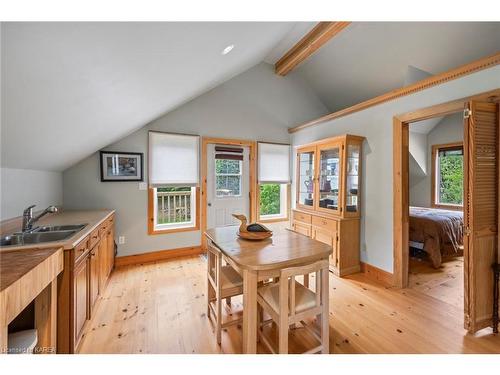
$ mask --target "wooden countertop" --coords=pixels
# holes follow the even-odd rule
[[[42,249],[38,248],[29,249],[13,250],[4,251],[0,252],[0,292],[3,291],[43,262],[52,255],[57,252],[61,252],[62,248],[61,247],[55,248],[51,247]]]
[[[321,242],[312,239],[308,237],[280,227],[276,227],[272,225],[267,225],[273,232],[273,236],[268,239],[260,241],[254,241],[242,239],[237,236],[238,226],[233,226],[221,227],[207,230],[205,234],[223,253],[237,263],[240,268],[252,270],[268,270],[288,267],[297,264],[302,264],[308,261],[314,261],[323,258],[328,258],[332,251],[332,247]]]
[[[51,283],[56,279],[58,274],[62,272],[64,259],[63,254],[63,250],[61,247],[41,248],[10,250],[3,250],[0,254],[0,327],[4,327],[13,319]]]
[[[85,228],[66,239],[58,241],[48,242],[42,243],[0,247],[0,252],[19,249],[48,248],[61,247],[64,249],[71,249],[73,248],[96,228],[113,214],[114,214],[115,210],[104,209],[100,210],[63,210],[55,214],[48,215],[36,222],[35,226],[65,225],[78,224],[87,224]]]

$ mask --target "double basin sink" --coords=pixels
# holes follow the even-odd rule
[[[63,240],[70,237],[87,226],[87,224],[79,224],[75,225],[69,225],[47,226],[38,227],[28,232],[20,233],[16,233],[6,236],[0,238],[0,246],[12,246],[16,245],[18,246],[28,244],[34,244],[57,241]]]

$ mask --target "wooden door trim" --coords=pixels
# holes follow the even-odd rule
[[[463,111],[465,103],[471,100],[480,100],[493,102],[497,102],[500,96],[500,88],[471,96],[394,116],[393,119],[393,259],[394,285],[400,288],[404,288],[408,286],[408,237],[409,215],[409,183],[408,179],[409,173],[408,153],[409,133],[409,124],[435,117],[439,117]]]
[[[299,131],[324,122],[333,120],[365,109],[421,91],[462,77],[500,64],[500,51],[494,54],[474,61],[456,68],[427,78],[410,85],[393,90],[379,96],[340,110],[291,128],[287,132],[294,133]]]
[[[204,234],[207,229],[207,173],[208,169],[207,146],[210,144],[214,144],[244,146],[249,147],[249,163],[250,167],[249,174],[249,190],[250,222],[253,222],[257,220],[257,178],[256,174],[257,168],[257,141],[208,137],[202,137],[201,179],[201,202],[200,206],[201,224],[201,246],[203,250],[206,250],[206,238]]]

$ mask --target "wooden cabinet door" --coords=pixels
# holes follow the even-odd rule
[[[315,210],[326,213],[330,215],[339,215],[342,211],[343,202],[342,198],[343,192],[344,171],[343,154],[344,147],[342,142],[332,142],[318,146],[316,157],[317,161],[316,195]]]
[[[107,232],[103,234],[99,243],[99,286],[100,288],[99,293],[102,293],[107,281],[108,259],[108,236]]]
[[[100,261],[100,243],[97,243],[90,251],[89,255],[90,275],[89,299],[90,301],[90,315],[92,315],[94,306],[100,293],[100,275],[102,271]]]
[[[111,227],[108,231],[107,238],[107,254],[106,259],[107,257],[106,266],[106,277],[110,277],[109,276],[114,266],[115,251],[114,246],[114,229],[111,225]]]
[[[315,187],[317,179],[316,172],[316,146],[310,146],[308,147],[300,148],[297,152],[297,165],[296,198],[296,206],[300,209],[313,210],[316,204],[315,202],[317,198],[315,195],[316,188]]]
[[[305,224],[295,221],[293,225],[293,228],[295,232],[302,234],[309,237],[311,236],[311,226],[306,224]]]
[[[493,278],[492,265],[496,260],[497,255],[498,211],[498,135],[499,117],[497,104],[471,101],[465,110],[464,131],[464,270],[464,282],[465,328],[472,333],[491,325],[492,321],[493,299]]]
[[[89,318],[89,258],[87,256],[79,262],[75,267],[74,272],[73,288],[74,326],[74,347],[76,348],[81,337],[86,322]]]
[[[312,238],[316,240],[324,243],[332,247],[332,252],[329,258],[329,262],[332,267],[337,267],[338,263],[338,258],[336,248],[336,231],[326,230],[321,228],[313,227],[313,233]]]

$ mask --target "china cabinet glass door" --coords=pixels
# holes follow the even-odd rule
[[[356,143],[347,143],[346,162],[346,191],[345,212],[346,216],[355,216],[359,214],[359,195],[360,189],[359,185],[360,173],[360,155],[361,145]]]
[[[318,175],[319,179],[318,194],[318,209],[322,211],[326,211],[330,213],[338,213],[341,203],[340,196],[341,192],[340,190],[342,178],[342,170],[341,155],[342,149],[340,143],[319,146],[319,162]]]
[[[314,148],[312,149],[304,150],[298,152],[298,185],[297,189],[298,193],[298,205],[312,208],[314,205],[314,195],[315,165],[315,152]]]

